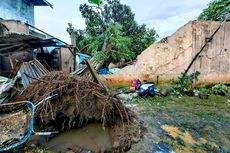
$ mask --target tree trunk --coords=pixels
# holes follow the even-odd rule
[[[104,38],[103,46],[102,47],[102,51],[105,52],[107,48],[108,42],[108,37],[107,33],[103,34],[105,35]]]

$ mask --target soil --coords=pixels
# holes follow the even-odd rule
[[[88,81],[78,77],[74,77],[65,72],[51,72],[51,73],[34,82],[20,94],[15,97],[14,101],[22,101],[26,100],[32,102],[36,105],[42,100],[49,96],[55,95],[57,94],[58,96],[39,105],[35,111],[35,123],[39,130],[52,131],[57,131],[61,132],[70,129],[80,128],[89,123],[100,123],[102,127],[106,126],[110,127],[111,145],[112,145],[111,152],[125,152],[130,150],[131,146],[141,140],[142,137],[145,130],[142,123],[132,110],[124,106],[122,102],[115,97],[111,93],[107,93],[104,88],[94,82]]]

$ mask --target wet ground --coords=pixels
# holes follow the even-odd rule
[[[67,151],[80,152],[84,147],[84,151],[104,152],[107,150],[111,149],[111,141],[109,131],[109,127],[105,126],[104,128],[101,124],[93,123],[95,124],[90,124],[85,126],[81,128],[68,130],[51,139],[48,141],[44,138],[46,137],[36,136],[32,136],[29,141],[27,145],[29,146],[33,145],[37,145],[42,148],[46,148],[50,152],[69,152]]]
[[[181,153],[191,153],[189,152],[198,153],[226,153],[230,152],[230,95],[224,96],[216,96],[212,95],[207,99],[202,99],[195,97],[178,97],[170,96],[166,97],[142,98],[138,98],[130,99],[126,102],[127,106],[131,107],[143,120],[147,130],[142,141],[132,147],[129,153],[174,153],[172,152]],[[81,148],[85,148],[89,150],[93,150],[97,152],[109,150],[111,147],[110,136],[108,127],[103,128],[101,124],[90,124],[82,128],[63,132],[63,133],[47,142],[43,139],[39,138],[39,145],[46,149],[42,152],[72,152],[79,152]],[[35,138],[30,140],[33,142],[38,142]],[[41,150],[37,150],[36,152],[41,152]]]
[[[139,114],[143,119],[147,128],[147,132],[144,137],[144,138],[140,143],[133,147],[130,153],[153,153],[186,152],[203,153],[207,152],[222,153],[226,153],[230,152],[230,95],[224,97],[220,96],[211,96],[207,99],[200,99],[196,97],[166,97],[162,98],[160,97],[150,98],[142,99],[144,98],[139,98],[131,100],[127,103],[136,105],[134,108]]]
[[[99,152],[99,151],[103,152],[107,150],[111,149],[111,141],[109,133],[109,127],[105,127],[105,129],[104,130],[101,124],[91,124],[79,129],[75,129],[63,132],[63,133],[51,140],[48,144],[50,149],[54,151],[61,151],[59,150],[68,151],[66,150],[62,150],[66,148],[66,144],[73,145],[77,144],[79,147],[84,148],[90,150],[95,150],[95,152]]]

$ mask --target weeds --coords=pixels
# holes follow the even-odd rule
[[[227,94],[228,90],[227,86],[223,84],[218,84],[212,87],[212,93],[216,95],[220,95],[225,96]]]
[[[169,89],[169,91],[171,94],[178,95],[183,95],[187,93],[191,93],[189,92],[192,91],[193,87],[194,86],[192,86],[194,82],[198,80],[198,76],[200,75],[200,72],[197,71],[189,75],[185,75],[181,74],[183,75],[177,79],[172,85]]]
[[[224,96],[227,94],[228,90],[227,86],[223,84],[218,84],[210,88],[206,87],[208,88],[202,87],[204,88],[198,87],[198,88],[194,86],[194,83],[197,81],[200,74],[201,73],[197,71],[189,75],[183,75],[180,77],[172,84],[170,86],[167,90],[171,95],[183,96],[184,95],[190,96],[194,96],[198,97],[202,99],[206,99],[212,94],[216,95],[220,95]]]

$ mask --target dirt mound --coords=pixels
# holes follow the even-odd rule
[[[64,129],[71,128],[81,127],[89,122],[100,122],[103,126],[106,125],[111,127],[111,134],[112,140],[113,152],[122,152],[126,151],[130,149],[133,143],[139,141],[142,136],[143,132],[143,128],[137,118],[133,111],[127,108],[116,98],[109,94],[99,85],[93,82],[88,81],[81,78],[77,78],[72,76],[67,73],[63,72],[52,72],[45,76],[34,82],[26,89],[20,94],[16,97],[14,101],[18,101],[27,100],[31,101],[36,104],[43,99],[51,95],[57,94],[57,97],[46,102],[36,108],[35,115],[36,122],[41,129],[47,129],[49,127],[55,127],[56,130],[63,131]],[[134,125],[139,127],[133,128]]]

